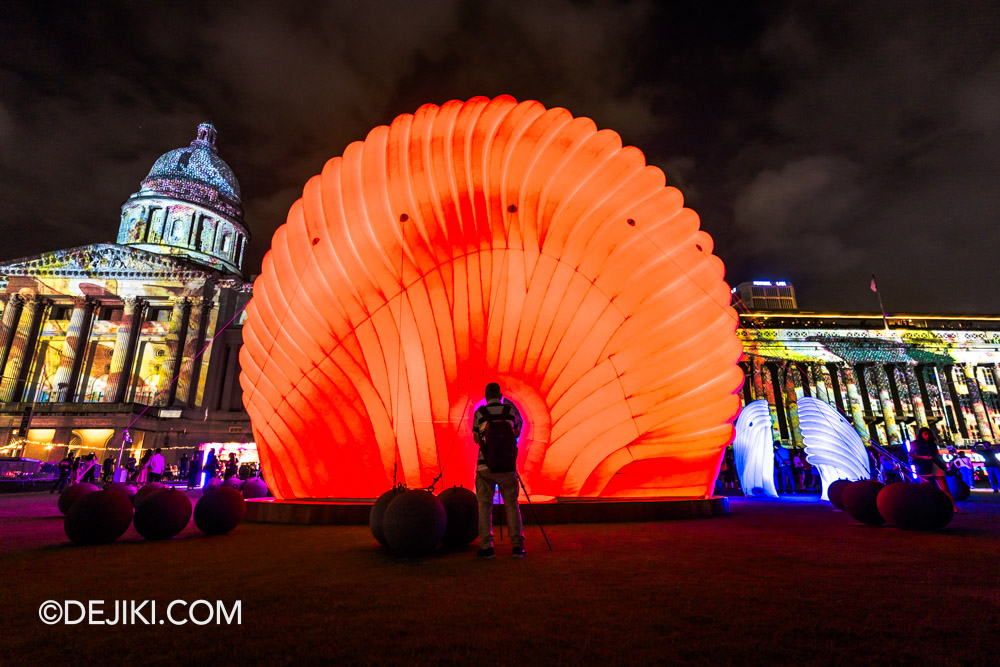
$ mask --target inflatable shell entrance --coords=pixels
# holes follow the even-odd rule
[[[722,263],[694,213],[636,147],[622,147],[619,135],[560,109],[504,96],[426,105],[373,130],[311,178],[273,238],[243,328],[241,385],[268,483],[278,498],[376,497],[397,481],[413,487],[472,485],[477,449],[470,436],[470,420],[488,382],[496,380],[525,417],[517,467],[531,495],[569,497],[701,497],[711,492],[723,450],[731,440],[742,376],[736,364],[742,352]]]

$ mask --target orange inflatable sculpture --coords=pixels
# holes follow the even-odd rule
[[[241,356],[243,400],[251,419],[265,477],[278,498],[365,498],[378,496],[398,480],[411,487],[473,485],[477,449],[470,435],[470,420],[488,382],[496,380],[527,422],[520,441],[518,468],[532,497],[697,497],[710,494],[738,407],[740,345],[722,261],[713,255],[713,241],[658,168],[647,165],[640,149],[622,146],[619,135],[560,109],[504,96],[428,105],[374,129],[310,179],[273,239],[247,312]]]

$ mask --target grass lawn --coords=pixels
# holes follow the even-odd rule
[[[203,537],[192,524],[178,537],[165,542],[146,542],[131,529],[118,543],[100,547],[74,547],[66,541],[55,497],[46,493],[0,495],[0,664],[134,663],[369,664],[722,664],[843,665],[852,663],[1000,665],[1000,499],[978,490],[944,532],[918,533],[866,526],[816,500],[774,501],[733,498],[729,517],[659,523],[551,525],[546,529],[555,551],[549,552],[536,527],[527,527],[527,559],[511,559],[509,542],[498,543],[496,561],[477,561],[473,548],[422,559],[399,559],[378,546],[366,527],[302,526],[244,523],[227,536]],[[82,600],[157,600],[160,611],[173,599],[241,601],[242,625],[44,625],[37,614],[42,601]]]

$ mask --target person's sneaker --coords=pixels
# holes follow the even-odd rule
[[[493,547],[478,550],[477,555],[480,559],[486,560],[495,559],[495,551]]]
[[[512,551],[512,556],[515,558],[524,558],[526,555],[526,550],[522,547],[514,547]]]

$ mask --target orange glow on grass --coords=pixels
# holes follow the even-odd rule
[[[397,479],[414,489],[441,477],[438,488],[460,483],[472,488],[477,450],[470,435],[470,419],[487,383],[496,379],[527,422],[519,446],[519,471],[531,494],[558,496],[684,497],[710,495],[739,404],[741,347],[721,261],[693,211],[636,147],[622,147],[619,136],[565,110],[503,96],[427,105],[376,128],[309,180],[273,239],[248,309],[241,352],[243,399],[250,416],[266,479],[278,498],[377,497]]]

